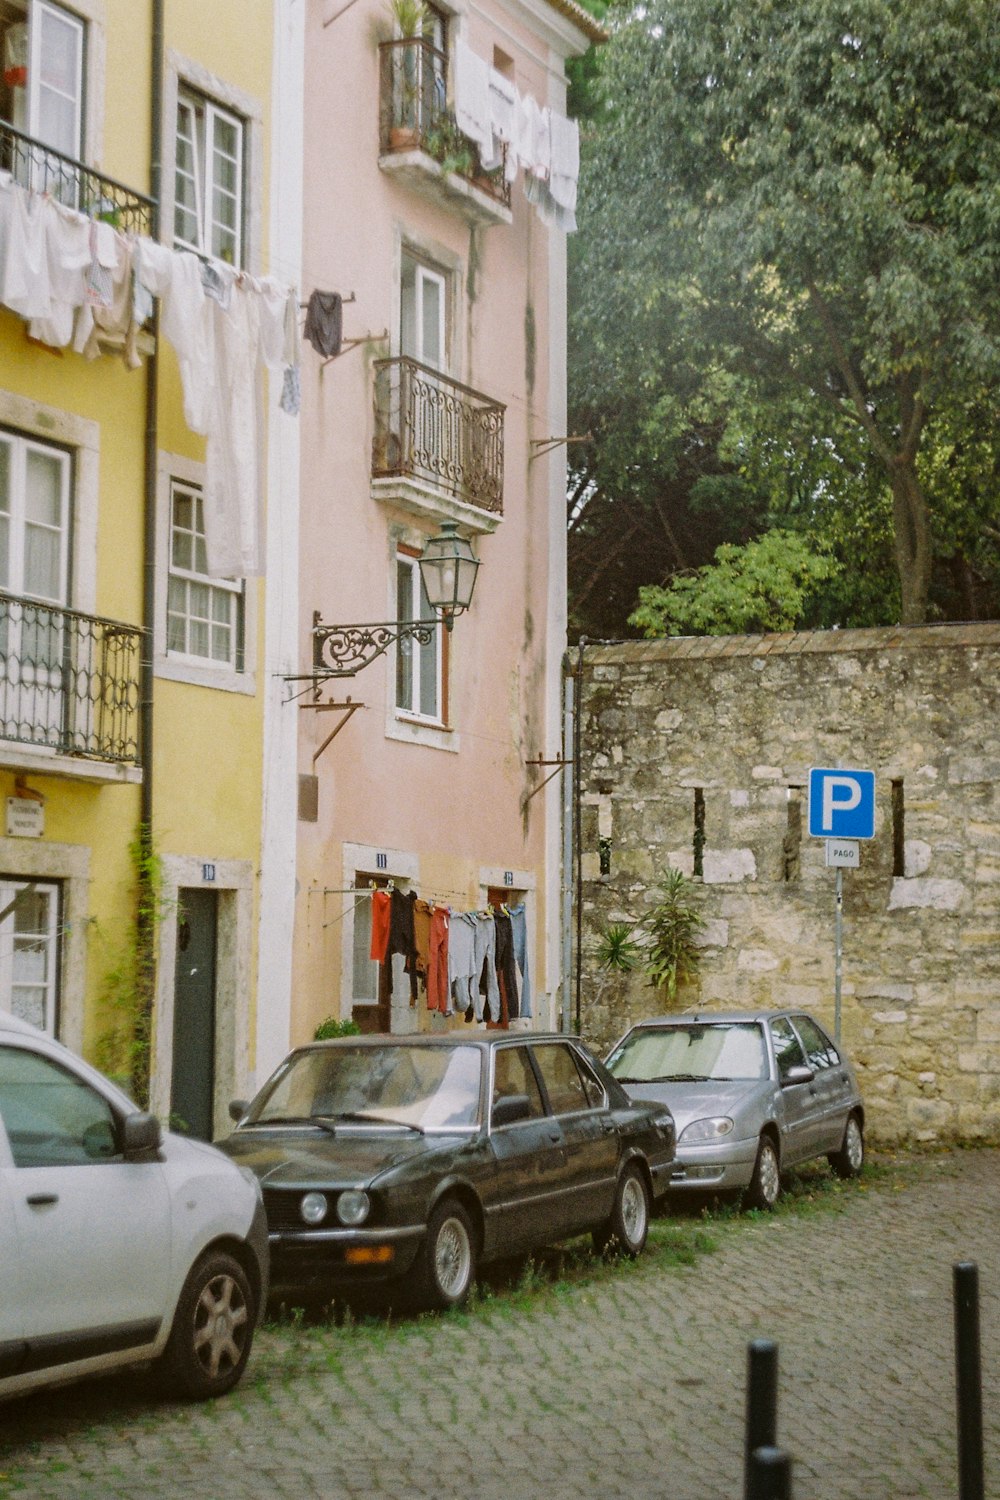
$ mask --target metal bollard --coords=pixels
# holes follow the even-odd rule
[[[762,1446],[754,1450],[750,1457],[749,1476],[746,1500],[792,1500],[791,1473],[791,1458],[784,1451],[772,1446]]]
[[[984,1500],[984,1473],[978,1268],[975,1262],[958,1262],[953,1265],[959,1482],[959,1500]]]
[[[749,1500],[751,1492],[751,1458],[755,1450],[762,1449],[773,1450],[777,1442],[777,1408],[778,1346],[773,1340],[757,1339],[748,1344],[744,1489]]]

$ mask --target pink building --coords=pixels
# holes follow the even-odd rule
[[[573,196],[575,129],[565,121],[565,61],[604,33],[573,0],[490,0],[449,10],[428,4],[419,34],[402,37],[406,6],[378,0],[317,0],[306,7],[304,41],[302,297],[311,334],[302,348],[297,667],[280,714],[283,736],[294,717],[299,791],[289,1034],[300,1042],[327,1016],[356,1020],[363,1030],[411,1031],[466,1024],[456,993],[407,973],[395,928],[415,915],[417,948],[427,956],[427,927],[450,921],[453,958],[470,930],[478,953],[513,936],[518,959],[502,987],[506,1020],[522,1027],[558,1027],[563,999],[560,983],[560,775],[541,787],[561,752],[560,664],[565,645],[565,231]],[[417,558],[443,525],[468,542],[480,565],[471,606],[453,624],[394,641],[352,676],[338,676],[345,641],[329,628],[431,617]],[[384,960],[372,960],[372,930],[390,915],[395,926]],[[457,923],[457,913],[492,910],[497,917]],[[273,1060],[264,1036],[260,1065]]]

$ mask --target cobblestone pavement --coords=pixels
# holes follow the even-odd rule
[[[930,1158],[900,1173],[882,1170],[868,1188],[852,1188],[827,1212],[800,1211],[726,1226],[716,1250],[684,1268],[646,1262],[535,1292],[500,1292],[468,1314],[357,1329],[272,1327],[259,1336],[245,1381],[232,1397],[208,1406],[163,1405],[140,1379],[98,1382],[0,1407],[0,1495],[43,1500],[260,1500],[356,1500],[535,1500],[659,1500],[737,1500],[741,1494],[746,1341],[766,1335],[780,1344],[779,1441],[792,1453],[795,1500],[910,1500],[957,1495],[951,1266],[967,1258],[980,1264],[988,1496],[1000,1497],[1000,1151],[977,1150]]]

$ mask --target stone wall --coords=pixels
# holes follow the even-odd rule
[[[609,976],[594,958],[601,931],[612,921],[639,921],[654,899],[656,882],[670,865],[692,876],[692,897],[704,920],[699,973],[678,994],[676,1007],[804,1006],[834,1029],[835,871],[824,865],[824,842],[807,835],[807,779],[811,765],[871,768],[876,774],[876,838],[861,846],[861,869],[843,872],[842,1037],[860,1072],[871,1137],[883,1142],[1000,1139],[1000,624],[976,624],[625,643],[586,647],[578,671],[582,869],[582,1031],[601,1050],[635,1019],[664,1012],[666,1003],[641,975]],[[696,840],[696,802],[704,834]],[[702,874],[693,875],[699,843]]]

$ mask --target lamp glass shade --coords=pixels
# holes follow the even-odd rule
[[[470,606],[479,564],[473,553],[469,541],[457,535],[457,523],[443,520],[440,534],[429,539],[419,559],[419,565],[427,598],[431,606],[449,615],[462,612]]]

